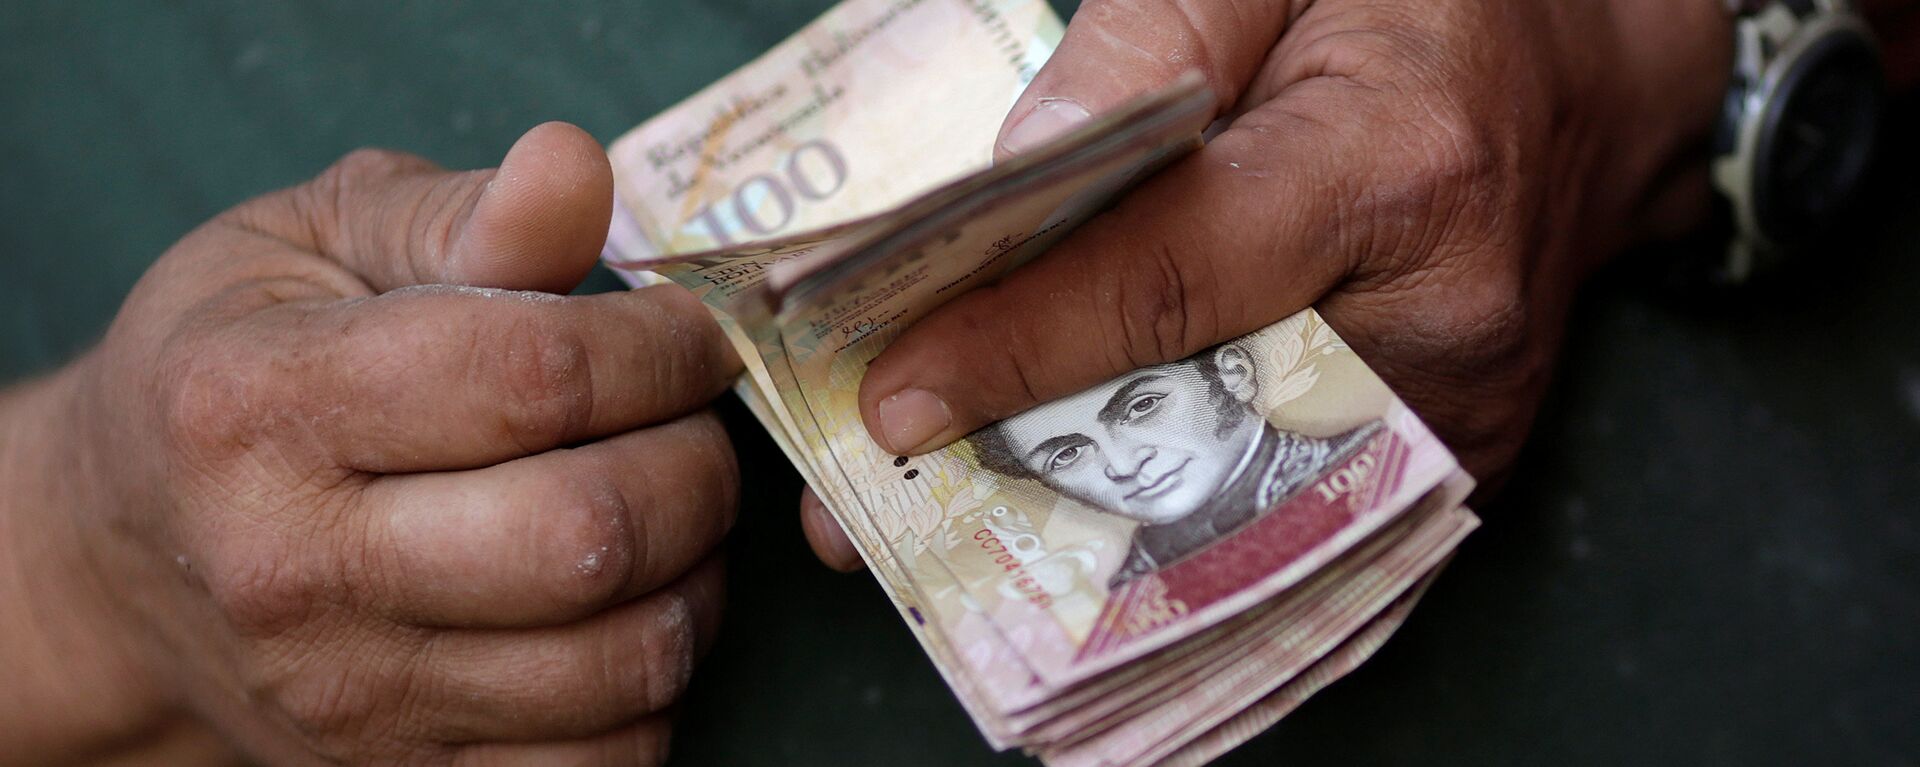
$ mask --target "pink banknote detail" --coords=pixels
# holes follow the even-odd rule
[[[1398,433],[1383,428],[1362,449],[1324,471],[1319,481],[1293,494],[1242,531],[1218,541],[1192,557],[1119,585],[1110,596],[1104,612],[1075,660],[1092,661],[1261,583],[1275,573],[1327,546],[1354,523],[1358,514],[1393,496],[1401,488],[1412,449]]]

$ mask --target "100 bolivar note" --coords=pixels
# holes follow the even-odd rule
[[[775,240],[876,214],[988,163],[1000,120],[1058,43],[1064,26],[1046,4],[1029,0],[861,0],[841,4],[752,63],[623,136],[609,151],[617,176],[637,183],[620,184],[614,259],[640,263],[671,255],[727,249],[742,242]]]
[[[902,482],[883,466],[853,475],[869,499],[873,519],[912,574],[938,567],[959,583],[972,607],[990,618],[1045,691],[1070,686],[1187,636],[1293,587],[1387,525],[1421,496],[1459,472],[1451,457],[1404,405],[1392,397],[1315,314],[1306,314],[1175,363],[1146,368],[988,427],[944,450],[916,459],[920,482]]]
[[[1312,310],[1177,362],[1142,369],[990,426],[941,451],[905,460],[873,443],[860,421],[856,394],[868,363],[919,317],[1033,258],[1140,178],[1198,143],[1212,103],[1198,80],[1187,80],[1006,163],[990,163],[999,122],[1060,38],[1061,24],[1044,3],[1028,0],[848,0],[760,58],[612,144],[619,202],[605,260],[632,283],[679,282],[711,306],[747,366],[737,390],[838,520],[948,682],[994,746],[1025,746],[1055,764],[1190,763],[1240,741],[1373,652],[1476,520],[1459,506],[1473,483],[1419,421]]]

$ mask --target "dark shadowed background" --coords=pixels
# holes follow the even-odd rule
[[[1844,234],[1783,279],[1736,297],[1665,289],[1652,276],[1670,252],[1640,254],[1591,285],[1576,312],[1557,383],[1513,482],[1409,624],[1374,661],[1232,756],[1225,764],[1916,764],[1920,749],[1920,241],[1919,151],[1920,102],[1906,97],[1872,190]],[[94,342],[147,264],[191,227],[246,197],[303,180],[358,145],[404,148],[455,168],[492,165],[523,130],[550,118],[575,122],[605,142],[771,46],[829,5],[829,0],[672,0],[668,2],[94,3],[13,0],[0,17],[0,382],[51,369]],[[807,553],[794,511],[799,479],[737,402],[725,404],[747,479],[741,522],[731,541],[728,629],[684,704],[673,759],[680,765],[926,764],[1023,763],[991,754],[869,577],[830,574]],[[599,272],[590,286],[617,285]]]

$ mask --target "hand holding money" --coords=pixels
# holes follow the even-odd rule
[[[738,478],[724,431],[702,407],[732,380],[739,366],[704,308],[676,288],[573,298],[540,291],[570,290],[593,265],[608,222],[612,186],[603,149],[579,129],[553,123],[528,132],[495,169],[454,174],[398,152],[355,152],[313,181],[247,202],[188,234],[150,269],[97,350],[60,374],[0,398],[0,540],[10,576],[0,580],[0,624],[9,627],[0,710],[0,764],[58,764],[120,756],[135,763],[257,763],[640,763],[660,759],[669,732],[666,714],[718,624],[722,571],[712,553],[732,519]]]
[[[882,400],[878,441],[862,429],[862,392],[871,361],[907,330],[945,305],[1028,274],[1027,264],[1137,181],[1194,149],[1216,103],[1199,78],[1185,75],[1030,150],[988,166],[1002,105],[1012,104],[1051,49],[1060,27],[1045,5],[1027,0],[964,4],[851,0],[760,59],[626,135],[611,147],[620,201],[606,259],[638,286],[672,279],[713,307],[748,368],[737,390],[814,489],[831,521],[808,525],[843,530],[992,745],[1023,748],[1056,765],[1198,764],[1236,745],[1366,658],[1397,626],[1476,519],[1460,505],[1473,484],[1450,453],[1311,309],[1175,360],[1145,365],[1004,417],[945,447],[900,438],[900,403],[927,404],[922,390]],[[932,420],[912,415],[932,435],[952,426],[938,400]],[[963,385],[965,360],[945,360],[948,387]],[[1074,328],[1055,328],[1060,338],[1086,338]]]
[[[1572,4],[1471,0],[1420,3],[1419,12],[1372,0],[1283,3],[1215,0],[1139,3],[1112,0],[1083,4],[1056,53],[1010,111],[996,145],[1003,158],[1197,70],[1205,72],[1219,135],[993,289],[962,296],[915,325],[873,362],[860,393],[864,421],[877,440],[903,453],[935,449],[981,426],[1136,368],[1183,358],[1314,305],[1482,479],[1503,475],[1533,419],[1575,288],[1595,265],[1629,241],[1687,224],[1707,204],[1703,162],[1694,174],[1675,173],[1713,124],[1724,92],[1730,31],[1716,3],[1633,0]]]

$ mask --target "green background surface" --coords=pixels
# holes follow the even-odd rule
[[[1227,764],[1914,764],[1920,756],[1920,540],[1920,313],[1920,196],[1911,184],[1920,154],[1897,145],[1880,162],[1878,185],[1845,234],[1785,280],[1732,298],[1657,287],[1649,264],[1672,253],[1643,254],[1606,272],[1579,304],[1555,387],[1511,486],[1403,632],[1370,664],[1228,759]],[[94,342],[146,265],[192,226],[244,198],[305,179],[351,148],[374,144],[413,151],[452,167],[490,166],[524,129],[551,118],[575,122],[605,141],[741,64],[826,8],[826,1],[260,3],[14,1],[0,15],[0,381],[52,368]],[[684,704],[674,759],[681,765],[927,764],[1025,763],[988,750],[868,577],[832,575],[809,558],[793,511],[799,480],[736,402],[727,406],[747,480],[741,522],[731,541],[728,629]],[[1893,134],[1917,136],[1912,98]]]

